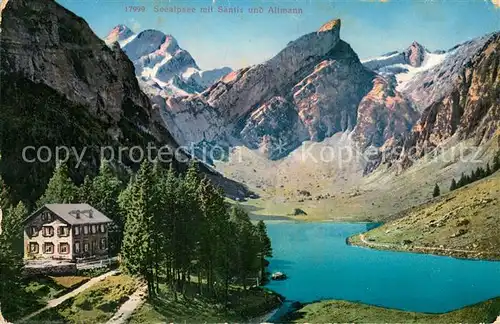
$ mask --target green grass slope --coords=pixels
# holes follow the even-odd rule
[[[494,322],[500,312],[500,297],[447,313],[439,314],[430,314],[409,312],[344,301],[324,301],[307,305],[295,312],[289,315],[285,322],[310,323],[490,323]]]
[[[449,193],[420,206],[415,207],[398,215],[392,220],[382,226],[360,235],[350,238],[351,244],[383,249],[411,251],[467,258],[500,260],[500,171],[496,174]]]

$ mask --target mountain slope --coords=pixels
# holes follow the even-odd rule
[[[403,92],[417,106],[424,107],[421,117],[410,132],[400,141],[384,149],[388,152],[399,146],[404,148],[403,153],[399,155],[382,153],[379,159],[366,167],[368,173],[377,167],[379,163],[391,165],[395,162],[404,168],[408,167],[412,164],[411,160],[420,158],[437,148],[447,143],[451,145],[467,139],[473,139],[477,146],[491,139],[500,125],[500,76],[498,72],[500,61],[500,33],[495,33],[463,44],[452,50],[447,59],[432,69],[417,75],[408,83]]]
[[[349,45],[340,39],[340,20],[332,20],[321,27],[317,32],[309,33],[290,43],[278,54],[266,62],[230,73],[204,92],[187,98],[167,98],[166,102],[156,102],[164,112],[164,119],[168,128],[177,129],[173,136],[182,144],[208,142],[231,146],[244,145],[254,150],[258,150],[270,159],[280,159],[307,140],[320,141],[338,132],[351,131],[356,138],[363,138],[361,146],[378,145],[405,131],[409,130],[416,117],[411,105],[393,89],[389,83],[381,81],[376,74],[363,67],[356,54]],[[371,90],[380,93],[379,107],[375,110],[382,112],[374,119],[361,115],[358,107],[362,100]],[[366,134],[384,115],[396,118],[394,122],[386,120],[376,126],[380,130],[377,136]],[[395,110],[396,114],[385,114],[385,110]],[[360,119],[365,119],[365,124],[357,125]]]
[[[116,41],[134,64],[137,76],[144,82],[155,82],[157,85],[165,90],[166,95],[186,95],[201,92],[223,76],[233,71],[227,67],[212,70],[204,71],[200,69],[192,57],[189,52],[179,47],[177,40],[171,35],[167,35],[160,31],[156,30],[145,30],[137,34],[133,33],[129,28],[124,25],[118,25],[111,31],[105,39],[105,42],[110,45]]]
[[[415,207],[400,215],[394,220],[382,226],[363,234],[363,241],[359,236],[351,239],[354,244],[364,245],[383,249],[404,250],[460,257],[492,259],[500,260],[500,227],[499,223],[500,207],[500,172],[487,178],[452,192],[421,206]]]
[[[81,181],[84,174],[95,173],[101,156],[100,148],[114,150],[116,159],[118,148],[129,149],[137,146],[146,151],[147,143],[154,143],[156,147],[167,146],[173,151],[178,145],[163,125],[159,111],[152,109],[149,99],[141,90],[134,73],[134,66],[118,46],[109,47],[93,33],[85,21],[52,0],[16,0],[1,3],[5,6],[2,12],[0,45],[1,69],[0,151],[2,155],[0,173],[7,184],[13,189],[15,198],[33,202],[41,193],[51,174],[56,161],[53,155],[48,163],[30,162],[23,158],[24,147],[37,149],[44,146],[54,154],[56,149],[63,146],[84,155],[83,163],[78,169],[72,168],[74,178]],[[224,180],[213,171],[204,170],[220,184],[226,182],[235,196],[247,192],[243,186]],[[120,162],[133,167],[138,156],[130,156],[126,150]],[[75,166],[75,156],[71,157],[70,165]],[[34,157],[34,153],[28,155],[29,160]]]

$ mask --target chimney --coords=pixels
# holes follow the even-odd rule
[[[73,210],[68,213],[75,216],[75,218],[80,219],[80,211],[78,210]]]
[[[89,216],[89,218],[93,218],[93,211],[91,208],[88,212]]]

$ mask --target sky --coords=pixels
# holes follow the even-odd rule
[[[62,5],[85,19],[98,36],[104,38],[115,25],[124,24],[136,32],[148,29],[157,29],[174,36],[182,48],[188,50],[202,70],[228,66],[235,69],[262,62],[274,56],[291,41],[307,33],[314,32],[324,23],[335,18],[342,19],[341,38],[350,44],[361,59],[378,56],[385,53],[406,48],[415,40],[430,50],[447,49],[470,39],[500,30],[500,0],[226,0],[56,0]],[[302,14],[268,14],[268,7],[301,9]],[[155,12],[155,8],[194,8],[196,13],[181,13]],[[218,8],[240,8],[244,13],[219,13]],[[248,8],[263,8],[263,13],[249,13]],[[213,13],[201,13],[201,8],[213,7]],[[140,12],[130,12],[131,7],[139,8]]]

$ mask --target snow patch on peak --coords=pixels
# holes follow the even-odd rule
[[[106,44],[110,44],[115,42],[119,42],[120,43],[125,40],[130,38],[135,35],[126,25],[121,24],[116,26],[115,26],[106,37],[105,40]]]
[[[137,34],[133,33],[126,25],[117,25],[109,34],[105,39],[107,44],[113,44],[117,42],[133,63],[135,68],[136,76],[142,80],[141,84],[148,85],[148,90],[155,89],[159,87],[166,90],[162,93],[171,96],[184,96],[188,94],[199,93],[212,85],[223,76],[233,71],[227,67],[207,71],[203,71],[199,68],[189,52],[181,48],[174,36],[152,29],[145,30]],[[151,83],[144,82],[149,79]]]
[[[407,71],[405,72],[396,74],[395,76],[397,81],[397,85],[396,90],[400,91],[404,90],[409,81],[411,81],[416,75],[420,73],[431,69],[440,64],[445,60],[449,53],[438,54],[434,53],[427,53],[423,62],[420,67],[414,67],[410,65],[399,65]]]

